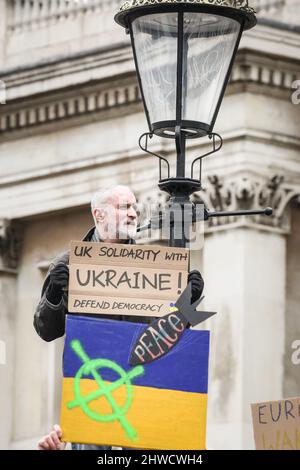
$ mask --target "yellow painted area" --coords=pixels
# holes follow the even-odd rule
[[[206,420],[207,394],[169,390],[133,385],[133,399],[130,407],[125,415],[126,419],[135,430],[138,436],[134,441],[129,439],[119,420],[106,423],[94,421],[90,418],[78,406],[70,410],[66,404],[74,400],[73,378],[63,378],[61,425],[63,432],[63,440],[70,442],[105,445],[112,445],[132,448],[147,449],[194,450],[205,449]],[[102,415],[111,414],[112,410],[106,398],[102,396],[89,403],[89,408]],[[83,397],[98,389],[96,382],[90,379],[81,379],[81,396]],[[126,401],[126,386],[122,385],[112,392],[112,396],[120,409]]]

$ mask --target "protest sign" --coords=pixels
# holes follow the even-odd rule
[[[189,254],[188,250],[184,248],[175,248],[150,245],[137,246],[133,245],[80,242],[72,241],[70,252],[70,272],[68,310],[73,313],[89,313],[100,314],[133,315],[160,317],[169,312],[170,303],[175,301],[184,289],[186,285]]]
[[[66,323],[66,334],[63,369],[63,384],[61,414],[61,424],[64,441],[91,444],[121,446],[127,448],[150,449],[205,449],[209,343],[209,331],[185,330],[179,343],[167,354],[151,363],[132,367],[128,364],[132,344],[141,333],[145,325],[136,323],[68,315]]]
[[[255,444],[257,450],[300,450],[300,397],[296,398],[290,398],[277,401],[272,401],[261,403],[251,404]]]

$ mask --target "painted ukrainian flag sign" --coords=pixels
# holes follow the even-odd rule
[[[132,347],[147,325],[143,324],[87,317],[67,316],[62,399],[61,423],[64,440],[79,443],[122,446],[127,448],[192,450],[205,448],[209,344],[209,331],[185,330],[180,340],[168,354],[148,364],[131,367],[128,363]],[[150,342],[147,347],[151,348]]]

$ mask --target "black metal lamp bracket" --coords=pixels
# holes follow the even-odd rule
[[[220,217],[252,215],[262,215],[271,216],[274,210],[270,207],[260,210],[250,210],[228,211],[208,211],[205,207],[201,210],[197,210],[196,206],[201,204],[199,203],[193,205],[193,210],[192,223],[202,221],[206,221],[212,217]],[[163,213],[158,216],[153,218],[146,224],[142,226],[138,226],[137,231],[140,232],[151,228],[158,229],[162,228],[163,218]],[[173,221],[170,217],[170,225],[172,225]]]
[[[222,137],[216,133],[210,133],[208,136],[212,143],[212,149],[206,153],[194,159],[191,166],[191,178],[170,178],[170,165],[167,159],[161,155],[149,150],[148,146],[149,140],[153,138],[153,133],[147,132],[141,135],[139,139],[139,147],[146,153],[159,159],[159,187],[169,193],[171,203],[168,210],[172,213],[172,205],[180,206],[183,212],[186,203],[189,201],[189,195],[201,188],[202,159],[217,152],[221,149],[223,142]],[[215,217],[241,216],[250,215],[262,215],[271,216],[273,212],[271,206],[261,210],[216,211],[209,211],[200,203],[189,203],[192,208],[192,223],[202,221],[206,221],[210,218]],[[185,150],[185,138],[179,125],[175,127],[175,141],[177,156],[182,154]],[[147,229],[153,228],[158,229],[162,228],[164,214],[160,213],[159,215],[152,218],[149,222],[142,226],[138,226],[137,231],[140,232]],[[200,164],[199,180],[193,179],[194,165],[198,160]],[[162,180],[161,176],[162,172],[162,163],[165,163],[167,170],[167,177]],[[171,213],[169,220],[171,227],[175,223]],[[202,205],[200,209],[196,206]]]

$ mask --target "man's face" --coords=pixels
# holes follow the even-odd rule
[[[125,240],[131,238],[135,238],[137,227],[137,216],[136,199],[133,193],[128,189],[122,189],[124,188],[113,191],[105,206],[103,223],[102,226],[107,238],[111,240]]]

